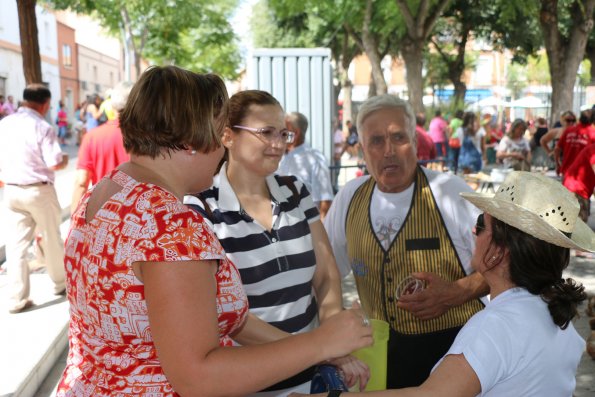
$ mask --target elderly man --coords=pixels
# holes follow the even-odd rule
[[[319,210],[323,220],[330,206],[334,196],[329,169],[324,155],[318,150],[313,148],[305,142],[306,134],[308,127],[308,120],[303,114],[296,112],[291,112],[286,117],[286,127],[295,134],[294,142],[288,148],[288,152],[283,158],[281,162],[277,173],[280,175],[293,175],[300,179],[306,186]]]
[[[488,288],[481,275],[473,272],[470,263],[474,246],[473,228],[478,211],[458,195],[471,190],[462,179],[417,166],[416,151],[415,118],[409,103],[390,95],[369,98],[360,108],[357,121],[360,141],[370,175],[350,181],[337,195],[324,221],[342,276],[353,271],[363,309],[370,317],[387,321],[391,327],[388,350],[388,388],[399,388],[419,385],[427,378],[433,366],[447,351],[463,324],[484,306],[480,298],[488,293]],[[396,289],[400,282],[411,274],[425,283],[425,289],[414,294],[396,297]]]

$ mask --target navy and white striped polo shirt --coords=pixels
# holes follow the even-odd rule
[[[316,264],[309,224],[319,219],[319,213],[309,193],[302,183],[291,177],[299,196],[295,198],[284,177],[269,175],[266,180],[270,192],[273,215],[272,231],[268,231],[249,216],[242,208],[226,176],[226,165],[224,165],[211,188],[200,194],[212,212],[211,219],[215,231],[228,256],[238,268],[249,300],[250,311],[263,320],[287,332],[296,333],[308,331],[318,326],[317,306],[312,283]],[[203,203],[195,196],[186,196],[185,203],[206,216]]]

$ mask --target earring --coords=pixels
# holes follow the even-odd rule
[[[191,152],[191,155],[194,155],[198,152],[195,150],[191,150],[190,154]]]

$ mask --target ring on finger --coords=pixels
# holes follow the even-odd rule
[[[362,318],[362,322],[364,326],[370,326],[370,321],[368,317],[364,314]]]

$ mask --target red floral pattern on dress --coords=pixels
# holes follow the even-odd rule
[[[109,177],[124,188],[108,200],[89,223],[85,222],[86,205],[80,205],[73,216],[71,228],[65,246],[65,261],[70,308],[69,351],[66,368],[58,387],[57,396],[177,396],[163,373],[151,335],[144,293],[144,286],[134,275],[131,264],[138,261],[174,262],[188,260],[219,260],[216,298],[221,346],[232,346],[232,341],[229,335],[241,325],[247,313],[248,305],[238,270],[227,258],[218,240],[201,216],[184,205],[173,195],[155,186],[139,183],[121,171],[114,171]],[[88,193],[84,198],[85,202],[90,198]]]

